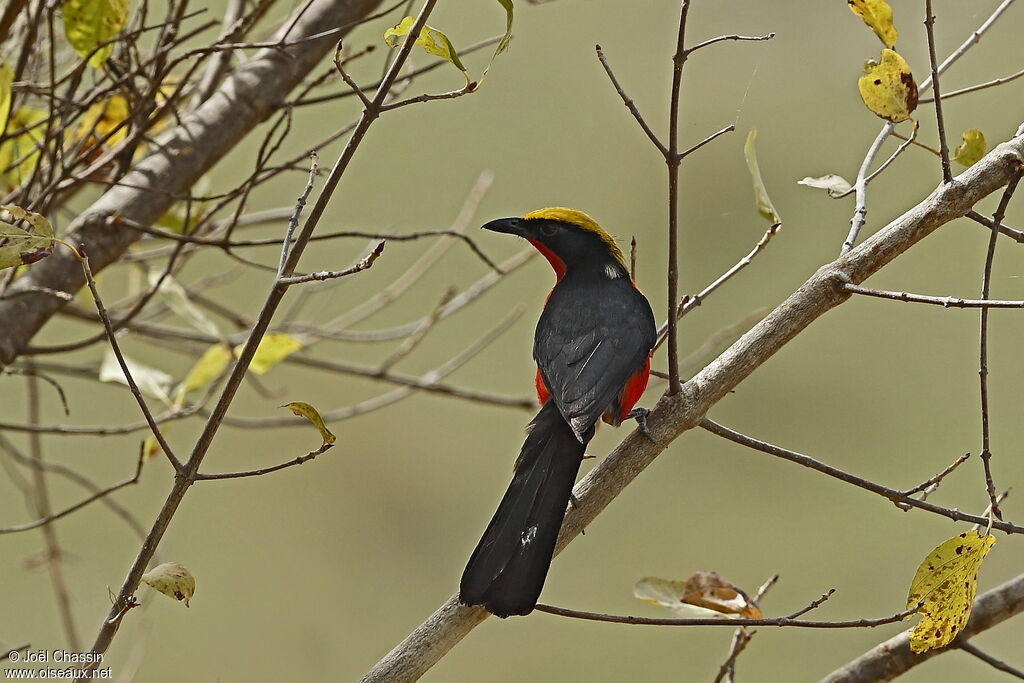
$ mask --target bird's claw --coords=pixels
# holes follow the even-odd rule
[[[627,419],[635,419],[641,431],[646,438],[653,443],[656,442],[650,430],[647,422],[647,418],[651,411],[649,409],[636,407],[632,409],[626,416]]]

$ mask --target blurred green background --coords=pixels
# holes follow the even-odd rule
[[[198,484],[189,492],[159,550],[160,559],[185,563],[199,582],[190,610],[140,588],[146,608],[129,614],[106,660],[116,677],[138,666],[137,681],[355,680],[455,591],[464,564],[503,491],[530,412],[419,393],[384,410],[333,425],[339,445],[315,462],[257,479]],[[492,171],[495,179],[472,224],[553,204],[583,208],[622,241],[639,240],[638,282],[663,320],[666,211],[664,165],[620,102],[593,53],[599,42],[622,83],[657,131],[665,130],[678,4],[672,1],[559,0],[541,5],[517,4],[513,43],[476,95],[389,112],[373,125],[320,228],[410,231],[448,227],[480,172]],[[748,129],[757,127],[761,172],[785,226],[767,250],[680,325],[684,354],[758,308],[774,306],[840,249],[854,204],[795,184],[802,177],[836,172],[851,180],[882,123],[862,107],[855,84],[865,58],[876,58],[882,45],[842,2],[769,3],[741,0],[692,3],[689,42],[725,33],[777,34],[771,42],[724,43],[694,54],[686,66],[680,132],[685,146],[730,123],[738,129],[688,158],[682,169],[682,290],[697,291],[749,250],[768,226],[756,213],[741,148]],[[632,598],[632,584],[643,575],[682,578],[697,570],[713,570],[751,591],[773,573],[782,577],[761,605],[767,615],[790,614],[833,587],[838,591],[814,616],[831,620],[886,616],[900,610],[917,564],[934,545],[967,528],[921,512],[902,513],[882,498],[695,430],[682,436],[554,563],[541,600],[578,609],[656,616],[661,611]],[[913,487],[980,443],[976,312],[853,299],[812,326],[710,412],[717,421],[896,488]],[[425,676],[427,681],[710,681],[725,657],[732,629],[645,628],[573,621],[537,613],[528,618],[488,619]],[[397,369],[412,375],[429,371],[523,303],[527,312],[508,333],[448,379],[459,386],[519,396],[532,392],[531,331],[553,276],[536,258],[470,307],[440,324]],[[59,523],[76,622],[89,644],[139,545],[131,530],[98,504]],[[906,626],[868,630],[761,629],[739,661],[739,681],[813,681]],[[874,287],[976,298],[988,234],[963,219],[946,226],[867,283]],[[46,571],[24,566],[42,545],[37,531],[0,540],[0,643],[65,648]],[[994,311],[990,354],[994,468],[1001,489],[1024,482],[1019,391],[1024,375],[1017,345],[1024,332],[1024,316]],[[272,396],[246,389],[231,409],[234,415],[277,417],[284,401],[304,400],[328,411],[392,390],[390,386],[283,365],[261,380]],[[248,469],[289,459],[317,445],[313,429],[222,430],[203,467],[207,471]],[[940,178],[937,158],[915,147],[871,185],[867,235],[926,196]],[[375,330],[422,317],[449,286],[466,287],[488,269],[458,244],[407,295],[358,327]],[[951,147],[966,128],[980,128],[992,144],[1009,138],[1020,122],[1021,82],[948,101],[945,111]],[[1022,9],[1015,6],[941,81],[947,92],[1017,70]],[[422,241],[391,244],[372,270],[341,282],[305,309],[309,320],[326,321],[391,283],[430,246]],[[111,482],[130,474],[141,433],[122,437],[45,437],[46,456]],[[43,386],[45,422],[120,424],[137,419],[137,408],[123,388],[69,379],[70,418],[64,419],[54,393]],[[442,0],[430,21],[461,47],[502,31],[504,18],[498,3]],[[937,1],[939,59],[984,21],[997,3]],[[298,111],[288,157],[355,117],[355,102],[349,99]],[[170,485],[167,466],[159,459],[148,464],[140,484],[116,495],[148,528]],[[966,654],[951,651],[905,675],[907,681],[997,680],[998,673]],[[899,46],[920,82],[927,72],[922,3],[894,2]],[[931,501],[980,513],[986,504],[980,461],[974,458],[946,481]],[[1015,242],[999,241],[992,297],[1024,299],[1024,261]],[[246,271],[207,294],[254,315],[270,280],[267,273]],[[1019,574],[1024,566],[1021,541],[1001,536],[980,575],[981,592]],[[354,33],[347,45],[379,49],[350,68],[364,82],[381,73],[381,32],[399,19],[394,14]],[[122,343],[130,355],[182,377],[193,359],[127,335]],[[302,260],[306,271],[349,265],[365,243],[317,242]],[[214,191],[230,189],[255,162],[254,138],[209,174]],[[292,205],[306,178],[297,173],[284,176],[251,198],[252,210]],[[1020,667],[1020,625],[1010,621],[973,642]],[[396,346],[321,342],[310,354],[373,364]],[[1,478],[0,511],[4,525],[28,519],[18,490]],[[6,377],[0,402],[5,419],[23,419],[22,379]],[[439,69],[415,83],[409,93],[457,88],[463,79],[454,69]],[[235,265],[214,254],[194,259],[179,279],[187,282]],[[523,244],[470,229],[491,258],[506,258]],[[75,340],[89,331],[77,323],[56,321],[36,341]],[[173,446],[187,452],[201,423],[177,422],[168,433]],[[588,451],[603,457],[625,434],[604,428]],[[921,141],[936,141],[932,109],[920,107]],[[80,491],[53,480],[57,507],[79,499]],[[1007,519],[1024,519],[1019,492],[1002,505]],[[125,278],[112,270],[101,284],[115,297]],[[488,57],[478,52],[465,61],[479,75]],[[341,146],[321,149],[321,166],[332,164]],[[276,264],[275,249],[253,250],[252,257]],[[102,351],[95,347],[68,360],[97,361]],[[642,403],[652,406],[664,384],[656,382]],[[1018,201],[1007,221],[1019,227],[1024,217]],[[276,226],[251,236],[280,235]],[[978,208],[990,214],[995,196]]]

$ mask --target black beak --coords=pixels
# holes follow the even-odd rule
[[[496,232],[520,236],[524,236],[523,222],[521,218],[515,217],[492,220],[480,227],[484,229]]]

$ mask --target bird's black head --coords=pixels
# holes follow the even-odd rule
[[[485,229],[520,236],[531,242],[550,262],[559,279],[569,270],[592,269],[602,270],[610,277],[628,274],[622,253],[612,237],[584,212],[560,207],[553,207],[532,212],[520,217],[498,219],[481,226]]]

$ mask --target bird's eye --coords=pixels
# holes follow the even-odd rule
[[[555,235],[558,230],[558,226],[552,223],[545,223],[540,226],[539,231],[542,236],[547,237],[551,237]]]

